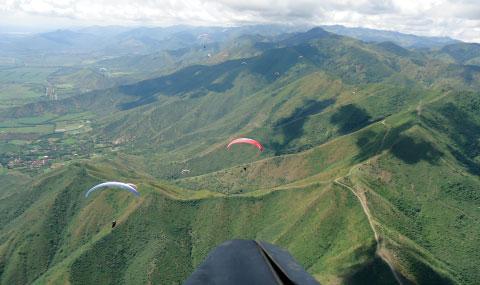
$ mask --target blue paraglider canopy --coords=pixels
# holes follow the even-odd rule
[[[85,195],[86,199],[92,192],[102,189],[111,188],[127,190],[137,196],[139,196],[140,195],[135,185],[130,183],[125,183],[121,182],[111,181],[112,182],[107,182],[99,184],[93,187],[86,192]]]

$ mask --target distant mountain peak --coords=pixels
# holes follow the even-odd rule
[[[307,42],[313,40],[323,38],[330,35],[331,34],[323,29],[323,28],[319,27],[315,27],[305,32],[297,33],[294,34],[290,37],[283,41],[283,44],[290,45],[296,45]]]
[[[367,42],[383,42],[390,41],[400,46],[410,48],[410,47],[417,48],[438,48],[446,45],[460,42],[460,41],[447,37],[433,37],[416,35],[403,33],[396,31],[380,30],[361,27],[347,27],[340,25],[326,25],[321,27],[328,32],[340,35],[352,37]]]
[[[329,33],[324,29],[320,27],[315,27],[311,29],[306,32],[307,33],[314,34],[318,34],[325,35]]]

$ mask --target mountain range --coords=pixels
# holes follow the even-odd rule
[[[480,279],[479,254],[480,150],[480,45],[441,38],[425,38],[391,32],[335,27],[319,27],[304,31],[274,27],[233,28],[225,31],[218,28],[142,28],[134,30],[94,27],[78,31],[59,31],[0,43],[13,48],[1,55],[26,59],[25,53],[14,47],[19,41],[38,41],[38,50],[53,44],[59,53],[86,53],[93,65],[75,64],[69,68],[85,70],[93,66],[130,71],[130,75],[52,100],[34,100],[0,108],[1,126],[0,167],[0,284],[181,284],[215,246],[234,238],[264,240],[287,249],[321,284],[475,284]],[[86,200],[83,193],[92,186],[106,180],[128,181],[137,185],[141,195],[138,199],[126,193],[105,190]],[[235,137],[252,137],[264,143],[264,153],[243,145],[226,151],[226,144]],[[16,167],[13,159],[32,161],[46,156],[48,168]],[[105,41],[95,46],[87,44],[103,34]],[[210,40],[200,43],[199,34],[209,33]],[[119,224],[112,229],[109,223],[115,218]],[[156,64],[170,60],[170,65],[160,67]],[[75,82],[79,76],[73,76],[63,82]],[[28,58],[39,51],[28,51]]]

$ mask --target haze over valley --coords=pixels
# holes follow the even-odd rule
[[[0,14],[17,15],[39,26],[0,22],[0,284],[182,284],[215,247],[232,238],[262,240],[285,248],[321,284],[477,284],[480,279],[480,39],[466,29],[479,30],[478,19],[460,9],[471,7],[469,3],[455,6],[456,25],[442,29],[448,17],[432,7],[426,24],[431,30],[416,30],[406,21],[408,9],[396,5],[375,9],[375,16],[369,16],[363,25],[317,17],[286,3],[281,10],[224,4],[203,4],[194,18],[182,5],[172,8],[170,23],[153,23],[144,9],[131,10],[139,14],[124,21],[118,9],[111,22],[103,23],[86,14],[80,4],[71,6],[76,16],[68,16],[68,9],[55,6],[56,0],[44,7],[0,4]],[[86,190],[104,181],[127,181],[135,191],[97,191],[86,198]],[[401,29],[396,18],[377,28],[374,17],[396,14],[406,23]],[[257,148],[242,143],[227,149],[227,144],[237,138],[250,138],[261,144]],[[365,9],[376,0],[351,8],[359,15],[373,15]],[[346,11],[344,6],[301,6],[338,12]]]

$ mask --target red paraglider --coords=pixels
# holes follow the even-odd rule
[[[250,144],[254,146],[261,151],[265,150],[264,149],[263,145],[259,142],[253,139],[247,138],[239,138],[231,141],[227,146],[227,150],[229,150],[232,145],[237,144]]]

